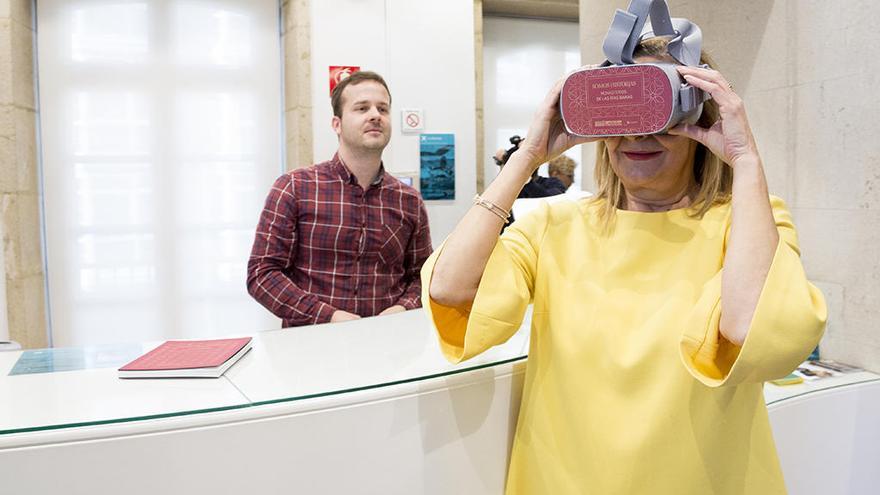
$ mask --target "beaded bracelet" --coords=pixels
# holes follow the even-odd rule
[[[509,211],[504,209],[492,202],[483,198],[478,194],[474,197],[474,204],[482,207],[488,210],[506,222],[510,215]]]

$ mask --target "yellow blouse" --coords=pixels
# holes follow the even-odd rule
[[[492,252],[469,315],[429,300],[429,281],[441,247],[422,268],[423,301],[438,332],[443,352],[451,362],[460,362],[508,339],[520,326],[529,302],[534,303],[530,346],[523,396],[509,467],[507,494],[695,494],[775,494],[786,493],[762,393],[763,382],[789,374],[813,350],[823,331],[827,312],[822,294],[806,280],[790,215],[781,199],[770,198],[780,238],[745,344],[739,348],[719,336],[721,274],[731,217],[730,204],[715,206],[701,219],[691,218],[685,209],[654,213],[617,211],[614,232],[601,235],[596,213],[597,204],[586,200],[545,205],[508,228]]]

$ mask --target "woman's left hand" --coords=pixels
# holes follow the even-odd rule
[[[718,71],[696,67],[680,66],[676,68],[686,81],[693,86],[709,93],[719,106],[720,119],[707,129],[697,125],[681,124],[668,130],[669,135],[683,135],[700,142],[729,165],[734,166],[742,159],[754,159],[758,157],[757,147],[749,125],[742,99],[733,91],[732,87]]]

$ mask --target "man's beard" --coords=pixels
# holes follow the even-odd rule
[[[383,139],[369,139],[361,141],[360,146],[363,150],[378,151],[382,151],[388,144],[391,138],[382,134]]]

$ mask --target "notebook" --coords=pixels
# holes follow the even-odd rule
[[[251,337],[243,338],[177,341],[168,341],[120,368],[117,375],[121,378],[216,378],[221,376],[251,348]]]

